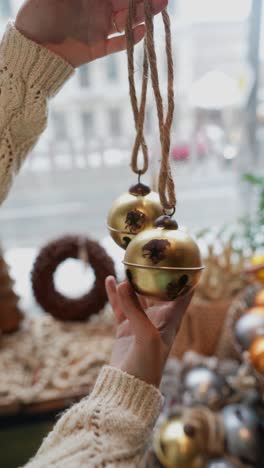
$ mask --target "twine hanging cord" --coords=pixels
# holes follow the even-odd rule
[[[163,100],[160,89],[160,85],[154,37],[154,17],[150,0],[144,0],[145,21],[146,27],[146,34],[144,44],[144,56],[141,101],[139,108],[136,92],[134,73],[135,73],[134,60],[133,21],[135,17],[136,5],[135,0],[130,0],[129,5],[129,11],[126,31],[128,56],[128,71],[131,103],[133,111],[137,134],[135,144],[133,149],[131,165],[134,172],[142,174],[145,173],[148,167],[148,151],[144,136],[144,128],[149,69],[150,67],[152,85],[154,93],[158,118],[162,155],[159,179],[159,193],[161,202],[164,210],[175,211],[176,203],[175,187],[171,172],[170,159],[171,135],[171,131],[174,113],[174,71],[172,53],[171,28],[169,16],[165,8],[162,13],[166,42],[166,52],[168,67],[168,80],[167,91],[168,101],[166,118],[165,116]],[[144,163],[143,169],[138,170],[138,154],[140,145],[143,151]]]
[[[145,19],[146,27],[146,41],[151,78],[156,104],[159,126],[162,155],[159,179],[159,193],[161,202],[164,210],[174,210],[176,206],[176,199],[174,182],[171,173],[170,158],[171,136],[171,131],[174,113],[174,70],[172,54],[172,47],[170,18],[166,9],[162,13],[162,17],[165,31],[166,51],[168,70],[167,97],[167,114],[165,118],[163,98],[160,89],[160,83],[157,62],[157,56],[155,47],[154,32],[154,17],[150,0],[144,0]]]
[[[142,80],[141,96],[140,105],[138,103],[135,81],[134,43],[133,30],[133,24],[136,13],[136,0],[131,0],[129,3],[129,8],[126,29],[127,48],[128,66],[128,74],[129,86],[131,105],[134,117],[135,125],[137,133],[131,157],[131,167],[134,173],[138,174],[139,176],[147,172],[149,164],[149,159],[148,148],[145,140],[144,131],[144,127],[146,111],[146,106],[149,72],[147,52],[144,41],[143,75]],[[143,155],[143,167],[139,168],[138,160],[140,147],[141,147]]]

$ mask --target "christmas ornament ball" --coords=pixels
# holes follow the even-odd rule
[[[258,267],[258,266],[262,266],[264,263],[264,256],[262,255],[256,255],[252,257],[251,262],[252,265]],[[264,268],[262,268],[257,272],[256,277],[261,283],[264,283]]]
[[[227,405],[222,411],[222,414],[225,432],[226,444],[227,453],[237,458],[244,463],[255,466],[261,455],[263,441],[260,429],[260,420],[255,410],[249,406],[242,404]]]
[[[238,466],[224,458],[217,458],[219,459],[215,459],[209,460],[205,468],[238,468]]]
[[[130,243],[126,251],[124,262],[126,269],[126,273],[127,277],[135,291],[140,294],[158,298],[165,301],[171,301],[189,292],[197,285],[203,269],[200,252],[198,247],[194,240],[186,233],[178,229],[177,223],[168,216],[162,216],[155,223],[155,227],[142,232]]]
[[[263,336],[256,337],[252,344],[249,351],[250,359],[252,364],[257,371],[264,376],[264,333]]]
[[[184,401],[188,404],[196,403],[203,404],[211,406],[224,400],[230,393],[230,388],[223,376],[208,368],[203,366],[199,366],[190,370],[185,374],[183,382],[184,394]]]
[[[122,248],[126,249],[131,240],[141,231],[154,226],[153,225],[154,221],[160,216],[161,216],[163,211],[160,203],[158,194],[151,191],[149,187],[139,182],[138,184],[130,188],[129,192],[122,194],[113,204],[108,215],[107,223],[110,234],[114,241]]]
[[[259,306],[264,308],[264,289],[262,289],[256,294],[255,298],[255,302],[254,300],[256,306]]]
[[[162,465],[167,468],[200,468],[204,467],[204,461],[201,456],[198,442],[195,436],[191,437],[185,434],[183,422],[178,416],[163,423],[155,432],[153,445],[155,454]]]
[[[263,307],[259,306],[256,306],[249,309],[247,313],[249,314],[253,314],[257,315],[262,316],[264,317],[264,305]]]
[[[243,350],[247,350],[250,348],[251,344],[261,330],[262,328],[264,333],[264,316],[259,315],[251,313],[247,313],[238,320],[235,325],[234,330],[234,334],[235,338],[240,346],[241,346]]]

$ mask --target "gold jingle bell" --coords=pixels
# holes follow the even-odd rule
[[[158,194],[151,191],[149,187],[139,182],[139,183],[131,187],[129,191],[120,196],[113,204],[108,216],[107,223],[110,234],[114,241],[122,248],[126,249],[131,240],[139,233],[144,230],[153,226],[154,222],[163,212],[160,202]]]
[[[204,460],[201,456],[201,454],[198,441],[194,433],[191,437],[185,433],[183,423],[181,419],[175,417],[161,425],[154,434],[154,439],[153,444],[154,452],[160,463],[167,468],[200,468],[204,467]]]
[[[249,351],[249,354],[251,362],[254,367],[260,374],[264,376],[264,335],[256,338],[255,339],[252,344]]]
[[[157,219],[155,223],[155,228],[146,230],[138,235],[129,245],[126,251],[124,262],[126,270],[127,277],[135,291],[140,294],[155,297],[161,300],[167,301],[171,301],[191,291],[197,284],[200,278],[203,268],[199,249],[195,241],[186,233],[178,229],[176,221],[165,215]]]

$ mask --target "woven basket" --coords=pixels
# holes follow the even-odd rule
[[[173,347],[172,354],[174,357],[181,358],[186,352],[191,350],[206,356],[211,356],[215,354],[217,344],[226,318],[227,312],[231,303],[231,299],[217,300],[205,300],[196,295],[191,304],[184,319],[180,330],[177,336]]]

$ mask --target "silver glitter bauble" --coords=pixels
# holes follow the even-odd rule
[[[217,458],[219,459],[215,459],[209,460],[205,468],[238,468],[238,466],[223,458]]]
[[[244,350],[248,350],[261,329],[264,331],[264,316],[259,315],[251,313],[253,314],[247,314],[240,318],[235,325],[234,331],[234,335],[238,343],[242,348]]]
[[[184,395],[184,403],[189,404],[196,403],[205,404],[210,406],[216,404],[220,402],[227,397],[230,393],[230,388],[227,383],[223,376],[220,375],[214,371],[204,366],[199,366],[187,372],[185,376],[183,381]]]
[[[225,431],[226,445],[227,453],[238,458],[246,464],[251,464],[256,465],[260,458],[263,442],[260,430],[260,420],[255,410],[254,409],[242,404],[227,405],[222,411],[222,414]]]

